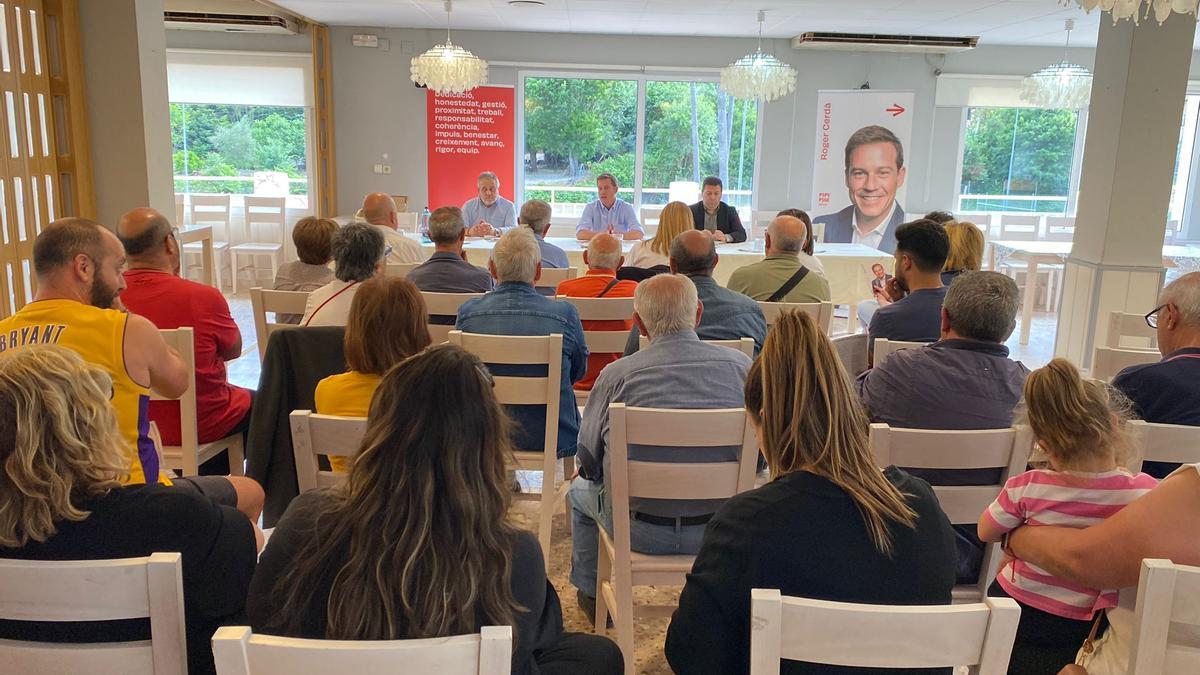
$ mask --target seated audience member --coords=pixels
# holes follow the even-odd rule
[[[944,225],[951,222],[955,221],[955,216],[951,212],[943,210],[934,210],[924,215],[921,219],[930,220],[936,223]]]
[[[1200,426],[1200,272],[1191,272],[1180,277],[1164,288],[1159,301],[1160,305],[1148,315],[1147,320],[1156,329],[1158,349],[1164,358],[1158,363],[1127,367],[1113,379],[1112,384],[1131,400],[1136,416],[1148,422],[1195,426]],[[1144,462],[1143,471],[1157,478],[1163,478],[1179,465],[1160,462]]]
[[[587,204],[578,222],[577,229],[577,238],[583,240],[589,239],[596,234],[604,232],[621,237],[626,240],[640,240],[644,238],[644,232],[632,205],[618,197],[619,188],[616,177],[609,173],[603,173],[596,177],[598,199]]]
[[[655,234],[652,238],[637,242],[632,247],[626,261],[627,266],[645,269],[657,268],[661,271],[667,271],[669,264],[669,249],[671,241],[679,234],[694,229],[692,211],[682,202],[675,201],[667,204],[660,213],[658,227]]]
[[[798,257],[803,265],[825,277],[825,271],[823,265],[815,255],[815,241],[812,222],[810,217],[803,209],[790,208],[778,212],[775,216],[791,216],[799,219],[805,224],[805,238]]]
[[[738,268],[730,277],[726,287],[758,301],[797,303],[814,303],[830,301],[831,295],[828,281],[801,262],[802,247],[806,237],[807,228],[801,219],[791,216],[778,216],[769,224],[765,237],[765,258],[761,261]]]
[[[328,265],[332,260],[331,244],[333,235],[340,227],[334,220],[309,216],[301,219],[294,225],[292,236],[299,260],[284,263],[278,267],[272,290],[311,292],[334,280],[334,272]],[[277,314],[278,323],[299,324],[303,315],[293,314]]]
[[[182,582],[188,670],[192,674],[215,673],[209,641],[218,626],[235,620],[242,614],[250,580],[256,565],[256,527],[240,513],[193,492],[152,484],[123,485],[128,478],[127,442],[120,432],[110,399],[114,383],[107,373],[67,349],[48,345],[31,347],[0,358],[0,515],[0,558],[31,560],[97,560],[143,557],[156,552],[179,552],[182,557]],[[149,622],[142,620],[94,622],[35,622],[0,619],[0,638],[44,642],[116,642],[150,639]]]
[[[225,363],[241,356],[242,338],[224,297],[218,289],[179,277],[181,250],[171,225],[163,215],[151,208],[138,208],[123,215],[117,226],[117,234],[125,248],[127,270],[124,275],[127,286],[120,294],[121,302],[131,311],[147,318],[159,329],[193,328],[197,435],[200,443],[213,442],[248,429],[253,392],[228,383]],[[164,445],[179,446],[182,442],[179,401],[150,401],[149,418],[156,423]]]
[[[572,512],[572,557],[571,582],[576,588],[580,605],[594,623],[598,546],[598,524],[612,533],[611,495],[605,486],[606,447],[608,440],[608,411],[611,403],[624,403],[632,407],[690,409],[742,408],[742,389],[751,361],[744,353],[700,341],[694,330],[703,309],[694,284],[686,275],[658,275],[637,285],[634,320],[640,332],[651,338],[650,346],[605,368],[597,379],[584,411],[578,446],[579,476],[573,481],[568,496]],[[691,554],[697,552],[706,525],[722,502],[717,500],[630,500],[632,550],[650,554]],[[740,447],[711,447],[707,448],[631,449],[630,459],[697,462],[738,461]],[[712,241],[701,231],[692,232]]]
[[[495,245],[488,269],[498,283],[495,289],[482,297],[470,299],[460,307],[455,326],[463,332],[499,335],[528,336],[544,336],[556,333],[563,335],[557,450],[558,457],[574,456],[580,420],[572,385],[583,377],[586,371],[588,352],[577,310],[567,302],[557,302],[538,293],[533,284],[541,275],[540,252],[535,237],[524,227],[504,234]],[[545,428],[545,405],[514,405],[506,407],[515,424],[514,441],[518,450],[543,451]],[[536,374],[536,368],[498,364],[490,367],[496,375],[513,376]]]
[[[948,238],[943,227],[931,221],[920,220],[902,225],[896,229],[895,276],[885,284],[884,292],[877,294],[882,304],[869,320],[868,329],[871,351],[876,338],[902,341],[936,341],[940,335],[940,311],[946,290],[940,276],[949,248]]]
[[[335,488],[309,491],[294,499],[278,524],[251,583],[247,612],[254,630],[278,635],[337,640],[391,640],[442,637],[478,632],[483,625],[513,625],[512,673],[622,673],[622,656],[614,644],[601,636],[563,633],[560,601],[547,576],[537,538],[514,525],[508,512],[512,498],[508,422],[493,393],[492,379],[482,362],[456,346],[441,345],[404,360],[382,378],[369,413],[363,444],[344,484]]]
[[[866,419],[829,339],[806,313],[788,313],[775,323],[745,383],[745,408],[756,428],[772,480],[762,487],[733,497],[721,507],[709,525],[668,630],[665,647],[667,659],[676,674],[749,672],[750,592],[752,588],[777,588],[785,595],[845,602],[899,605],[950,604],[955,558],[951,528],[930,486],[894,467],[880,471],[870,454]],[[783,661],[781,673],[847,672],[854,670]]]
[[[952,281],[959,275],[965,272],[981,270],[985,244],[983,232],[975,225],[969,222],[950,221],[942,225],[949,240],[949,252],[941,273],[941,277],[943,286],[949,287]]]
[[[722,287],[711,277],[718,262],[715,242],[701,231],[689,230],[678,236],[672,241],[670,249],[670,273],[685,275],[692,280],[697,289],[704,311],[695,330],[701,340],[725,340],[749,337],[754,339],[757,351],[766,335],[766,322],[758,303],[744,295]],[[638,352],[640,340],[636,327],[631,333],[626,345],[625,356]]]
[[[1029,375],[1024,388],[1025,408],[1029,424],[1050,468],[1032,470],[1010,478],[998,497],[983,514],[978,523],[979,538],[986,542],[998,542],[1008,533],[1025,524],[1035,526],[1084,527],[1108,517],[1154,488],[1158,481],[1145,474],[1132,475],[1120,466],[1131,445],[1124,430],[1125,398],[1102,383],[1084,379],[1068,360],[1057,358]],[[1021,614],[1008,672],[1013,675],[1038,675],[1058,672],[1061,667],[1075,662],[1075,656],[1091,630],[1096,613],[1117,606],[1117,588],[1083,587],[1017,557],[1004,564],[989,590],[989,596],[1011,597],[1021,605]]]
[[[746,233],[736,209],[722,200],[723,184],[719,177],[709,176],[702,181],[701,201],[690,206],[695,228],[706,232],[718,242],[742,242],[746,240]]]
[[[324,286],[310,293],[308,297],[301,326],[344,326],[355,292],[361,283],[384,271],[390,250],[378,228],[357,221],[341,228],[333,237],[332,246],[335,279]]]
[[[346,324],[344,351],[348,372],[327,377],[318,382],[315,391],[315,412],[346,417],[366,417],[372,397],[384,374],[394,365],[429,346],[431,340],[427,329],[425,304],[418,289],[408,280],[395,277],[377,276],[363,283],[354,297]],[[333,470],[346,474],[352,461],[343,457],[328,457]]]
[[[541,253],[543,267],[563,269],[571,267],[565,252],[560,248],[544,240],[551,226],[551,220],[552,212],[549,204],[541,200],[528,200],[522,206],[520,214],[520,224],[528,227],[534,234]]]
[[[382,193],[373,193],[366,196],[361,209],[362,219],[368,224],[373,226],[382,234],[389,249],[386,263],[420,263],[424,258],[420,244],[416,239],[407,237],[399,231],[397,208],[392,196]]]
[[[499,195],[500,181],[496,174],[486,170],[477,177],[477,196],[463,204],[461,214],[469,229],[470,236],[496,236],[516,226],[515,207],[512,202]]]
[[[616,279],[615,273],[623,262],[621,242],[610,234],[602,233],[590,239],[583,257],[588,268],[585,276],[560,282],[556,292],[558,296],[585,298],[632,298],[638,285],[632,281]],[[598,374],[604,367],[620,358],[621,353],[589,353],[586,375],[573,386],[577,390],[590,390]],[[583,320],[582,325],[584,330],[605,331],[628,330],[632,327],[632,317],[628,320]]]
[[[468,293],[487,292],[494,287],[493,280],[487,270],[470,264],[466,259],[463,248],[464,240],[467,232],[462,211],[456,207],[439,207],[429,217],[428,234],[435,247],[435,251],[429,259],[409,272],[406,278],[422,291],[444,293]]]

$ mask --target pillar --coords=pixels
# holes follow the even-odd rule
[[[79,2],[79,11],[86,80],[87,104],[98,220],[111,228],[123,212],[139,206],[150,206],[171,217],[174,213],[173,164],[167,90],[166,54],[163,0],[105,0],[101,2]]]
[[[1151,20],[1136,26],[1129,20],[1113,23],[1106,13],[1100,26],[1079,193],[1074,244],[1066,265],[1061,306],[1054,354],[1090,366],[1093,348],[1106,340],[1107,318],[1112,310],[1142,314],[1153,308],[1164,278],[1161,254],[1196,21],[1193,16],[1173,14],[1162,26]]]

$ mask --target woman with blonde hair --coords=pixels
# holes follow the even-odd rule
[[[658,226],[655,234],[652,238],[635,243],[626,259],[626,266],[647,269],[658,267],[666,268],[669,264],[669,250],[672,240],[677,236],[694,228],[693,214],[689,206],[679,201],[674,201],[667,204],[660,213]]]
[[[711,520],[667,634],[666,655],[675,673],[747,673],[749,665],[750,589],[777,588],[785,595],[849,602],[904,605],[949,604],[955,579],[956,554],[952,529],[929,485],[894,467],[877,468],[869,451],[867,418],[829,339],[805,313],[787,313],[775,323],[745,383],[745,402],[772,480],[761,488],[731,498]],[[786,660],[782,673],[831,672],[821,667]]]
[[[620,673],[622,665],[619,649],[604,637],[563,634],[560,602],[546,575],[537,536],[516,527],[508,516],[511,500],[509,422],[496,398],[490,373],[477,358],[458,347],[441,344],[400,362],[385,374],[372,401],[360,450],[344,483],[335,488],[309,491],[294,499],[275,529],[252,582],[247,612],[255,631],[289,636],[351,640],[386,640],[440,637],[472,633],[489,624],[514,626],[513,673]]]
[[[121,485],[128,470],[125,445],[110,400],[113,382],[104,371],[83,361],[75,352],[47,344],[0,356],[0,558],[32,560],[94,560],[142,557],[157,552],[179,552],[182,556],[188,667],[191,674],[215,672],[208,641],[219,624],[242,613],[256,558],[256,529],[241,513],[192,492],[158,484]],[[141,621],[55,623],[0,621],[0,638],[49,642],[114,642],[149,639],[149,626]]]
[[[948,286],[959,274],[969,271],[977,271],[981,270],[985,244],[983,233],[979,227],[972,223],[964,221],[950,221],[943,224],[945,230],[949,240],[949,254],[944,265],[941,276],[943,286]]]

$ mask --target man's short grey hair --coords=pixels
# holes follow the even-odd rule
[[[621,260],[622,250],[620,245],[605,248],[605,239],[598,237],[594,237],[587,243],[588,263],[590,268],[605,270],[616,270]]]
[[[452,244],[457,241],[465,226],[462,210],[458,207],[452,206],[442,206],[433,211],[429,218],[428,225],[428,235],[435,244]]]
[[[1179,315],[1179,320],[1181,324],[1194,327],[1200,327],[1200,272],[1191,272],[1180,277],[1165,287],[1160,298],[1161,303],[1174,305]]]
[[[519,223],[527,226],[541,236],[551,221],[552,211],[550,205],[544,201],[535,199],[526,201],[521,207],[519,219]]]
[[[644,325],[651,339],[664,335],[685,330],[694,330],[696,326],[696,318],[699,300],[697,290],[691,279],[681,274],[660,274],[639,283],[635,292],[634,309]]]
[[[788,253],[799,253],[802,249],[807,237],[805,228],[802,221],[798,218],[794,219],[801,222],[800,234],[798,238],[791,237],[778,222],[779,218],[792,218],[792,216],[781,216],[774,219],[769,223],[767,232],[771,238],[771,246],[773,250]]]
[[[494,172],[488,171],[483,171],[477,178],[477,184],[481,181],[488,179],[493,180],[496,184],[499,188],[500,182],[498,176]]]
[[[702,246],[703,253],[699,255],[693,253],[683,242],[683,235],[673,238],[669,250],[669,260],[675,263],[676,271],[681,274],[692,275],[710,275],[717,262],[717,255],[715,242],[710,238]]]
[[[499,282],[518,282],[532,284],[537,276],[537,268],[541,261],[541,253],[537,240],[528,229],[518,228],[504,233],[494,247],[491,257]]]
[[[1020,296],[1016,282],[1004,274],[987,271],[974,271],[961,273],[949,286],[943,304],[951,327],[960,337],[994,343],[1003,343],[1011,334],[1015,326],[1015,319],[1018,308]]]
[[[361,221],[355,221],[339,229],[332,237],[331,248],[335,266],[335,277],[339,280],[347,282],[357,281],[362,282],[374,276],[376,266],[384,256],[385,248],[385,239],[378,227]]]

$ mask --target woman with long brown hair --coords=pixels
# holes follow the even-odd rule
[[[382,379],[371,404],[361,449],[344,483],[337,488],[311,491],[295,498],[276,528],[252,582],[246,610],[256,631],[298,637],[359,640],[382,640],[437,637],[477,632],[482,625],[514,626],[513,673],[620,673],[621,654],[609,640],[591,635],[563,635],[560,600],[546,578],[539,544],[532,533],[518,529],[508,518],[511,500],[509,423],[493,393],[490,374],[477,358],[459,348],[446,345],[431,348],[396,365]]]
[[[805,313],[787,313],[775,323],[745,383],[745,403],[773,479],[767,485],[730,499],[710,522],[668,632],[665,654],[676,673],[746,673],[749,665],[750,589],[777,588],[787,595],[847,602],[906,605],[950,603],[956,559],[952,529],[928,484],[893,467],[882,470],[873,462],[868,443],[868,420],[828,338]],[[818,667],[787,661],[783,673],[829,672]]]

